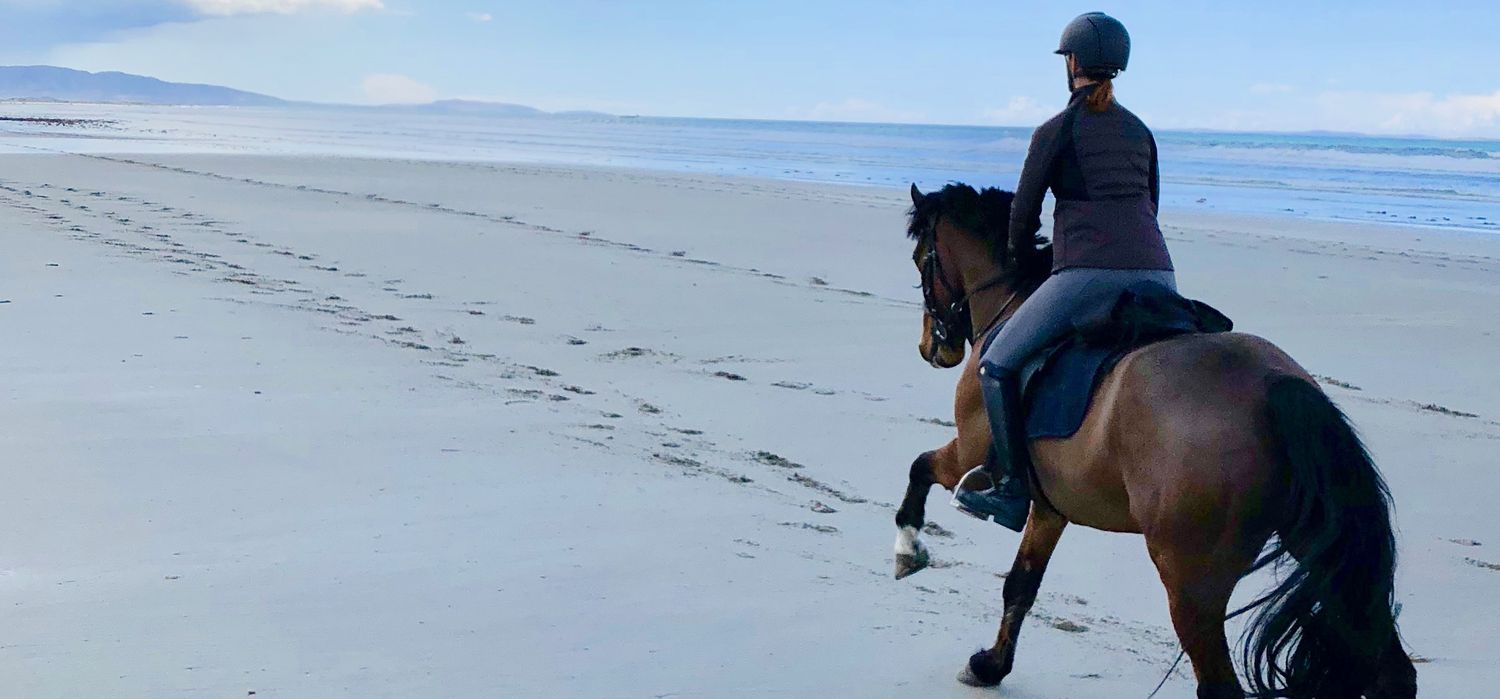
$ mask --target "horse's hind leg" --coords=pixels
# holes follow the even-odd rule
[[[1004,585],[1004,611],[997,639],[993,648],[975,653],[959,676],[959,681],[972,686],[994,686],[1010,673],[1013,667],[1019,633],[1025,617],[1035,601],[1044,573],[1067,522],[1062,516],[1042,505],[1033,504],[1016,559]]]
[[[1416,669],[1407,652],[1401,643],[1399,635],[1395,635],[1384,655],[1374,684],[1364,693],[1368,699],[1413,699],[1417,696]]]
[[[1184,650],[1191,661],[1198,683],[1198,699],[1240,699],[1245,696],[1232,663],[1224,627],[1228,604],[1235,586],[1253,557],[1220,549],[1201,551],[1195,546],[1186,549],[1154,541],[1148,532],[1148,547],[1168,593],[1172,621]]]

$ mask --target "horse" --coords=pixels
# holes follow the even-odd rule
[[[1194,671],[1199,699],[1244,698],[1225,631],[1230,596],[1243,576],[1275,563],[1284,576],[1262,597],[1245,632],[1241,659],[1253,697],[1394,699],[1416,697],[1416,671],[1397,630],[1394,596],[1395,544],[1387,486],[1350,422],[1305,369],[1271,342],[1251,334],[1231,333],[1180,335],[1131,351],[1100,379],[1081,428],[1071,438],[1033,440],[1029,446],[1034,466],[1028,477],[1035,496],[1015,560],[1003,586],[1003,614],[995,644],[970,656],[958,679],[973,686],[996,686],[1013,670],[1018,636],[1060,537],[1069,523],[1115,532],[1141,534],[1168,596],[1171,622]],[[1010,193],[955,183],[925,196],[914,184],[908,227],[925,302],[919,354],[935,368],[957,366],[1051,274],[1051,246],[1039,235],[1013,257],[1007,251]],[[921,538],[926,498],[934,482],[951,491],[966,472],[985,461],[992,444],[974,350],[959,377],[955,395],[956,436],[944,446],[915,457],[897,519],[897,579],[925,568],[929,554]]]

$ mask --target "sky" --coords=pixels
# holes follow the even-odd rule
[[[94,71],[117,70],[177,81],[219,84],[295,100],[375,104],[457,98],[519,103],[551,110],[589,109],[624,114],[1033,126],[1057,111],[1067,99],[1061,59],[1052,54],[1063,26],[1080,11],[1103,10],[1122,20],[1133,34],[1131,67],[1116,81],[1119,99],[1156,128],[1282,131],[1324,130],[1500,139],[1500,60],[1493,29],[1500,24],[1500,2],[1472,0],[1421,2],[1382,0],[1227,3],[1182,1],[1004,2],[997,0],[714,0],[0,0],[0,65],[49,64]]]

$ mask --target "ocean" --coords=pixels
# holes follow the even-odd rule
[[[879,186],[935,188],[952,181],[1013,189],[1028,143],[1030,128],[801,122],[590,115],[504,116],[325,107],[262,108],[0,103],[0,116],[106,119],[111,124],[86,128],[0,122],[0,149],[82,152],[237,152],[271,154],[317,154],[601,166]],[[1500,232],[1500,141],[1388,137],[1336,134],[1276,134],[1159,131],[1164,208],[1370,222]]]

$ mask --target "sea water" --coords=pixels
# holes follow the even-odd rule
[[[591,115],[503,116],[380,109],[317,107],[246,108],[0,103],[0,116],[46,116],[109,120],[109,125],[79,128],[0,122],[0,149],[82,152],[236,152],[274,154],[318,154],[627,167],[681,172],[897,187],[915,183],[926,190],[954,181],[1013,189],[1029,142],[1030,128],[802,122]],[[1160,152],[1164,208],[1379,222],[1500,232],[1500,141],[1326,134],[1275,134],[1159,131],[1156,135]]]

